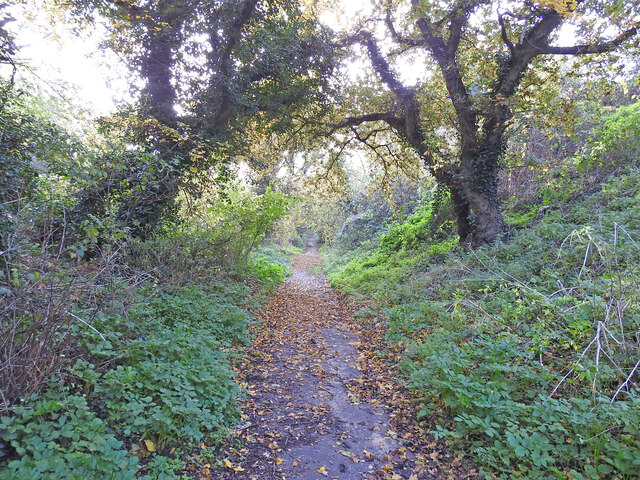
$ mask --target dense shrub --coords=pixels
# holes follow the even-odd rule
[[[299,253],[303,250],[296,247],[284,247],[273,244],[268,244],[257,248],[251,256],[249,263],[249,271],[254,277],[260,281],[267,291],[272,292],[287,276],[291,274],[290,267],[291,267],[290,254]]]
[[[108,421],[126,436],[141,439],[152,439],[156,444],[176,446],[184,442],[200,441],[204,434],[219,428],[235,418],[237,414],[235,400],[237,390],[227,356],[220,349],[220,345],[206,329],[199,334],[189,334],[185,330],[167,328],[141,344],[128,357],[126,363],[104,373],[97,382],[92,392],[105,405]]]
[[[391,222],[384,230],[380,230],[376,241],[359,243],[355,251],[343,246],[343,255],[330,255],[327,262],[331,271],[333,265],[342,265],[330,273],[331,280],[346,292],[354,294],[380,292],[380,281],[400,283],[403,279],[412,274],[413,269],[436,263],[441,263],[458,244],[457,238],[447,235],[452,223],[442,211],[448,208],[449,196],[442,191],[434,190],[427,194],[413,212],[404,219]]]
[[[249,191],[246,187],[238,185],[230,185],[216,198],[212,199],[210,203],[199,207],[198,215],[179,225],[168,225],[163,232],[142,242],[138,241],[131,242],[129,263],[144,270],[151,271],[166,281],[180,285],[204,284],[223,271],[238,270],[242,271],[248,264],[252,251],[260,246],[269,230],[282,217],[288,213],[291,200],[283,194],[268,189],[263,195],[258,196]]]

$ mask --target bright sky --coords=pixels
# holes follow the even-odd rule
[[[98,45],[102,31],[99,25],[82,33],[80,38],[74,35],[69,27],[60,22],[52,23],[42,8],[31,8],[16,6],[11,11],[14,21],[7,24],[6,28],[15,34],[18,46],[18,57],[21,62],[33,68],[32,72],[24,68],[19,69],[19,73],[25,81],[34,81],[33,75],[43,89],[53,96],[69,97],[75,105],[90,106],[96,115],[104,115],[115,111],[117,101],[126,101],[129,97],[129,88],[124,76],[126,69],[114,54],[100,50]]]

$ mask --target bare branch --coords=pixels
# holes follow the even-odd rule
[[[498,21],[501,28],[501,36],[503,41],[510,51],[511,51],[512,55],[515,50],[515,46],[514,45],[508,37],[508,33],[506,28],[506,24],[505,24],[503,15],[500,12],[498,15]]]
[[[638,360],[638,361],[635,365],[626,379],[618,388],[613,396],[611,400],[611,403],[615,402],[616,399],[620,393],[623,389],[628,388],[635,373],[640,367],[640,360]]]
[[[90,324],[78,316],[69,311],[65,311],[66,313],[77,320],[78,320],[85,325],[98,334],[103,341],[106,341],[106,339],[101,332],[100,332],[94,327]]]
[[[329,174],[333,169],[344,152],[351,142],[357,138],[354,137],[350,137],[343,142],[340,146],[339,150],[336,154],[329,158],[329,162],[325,168],[323,174],[318,176],[328,181],[329,177]]]

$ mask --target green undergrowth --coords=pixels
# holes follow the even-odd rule
[[[455,248],[455,241],[426,239],[426,243],[413,243],[421,222],[416,216],[428,219],[429,211],[422,209],[400,225],[392,225],[372,246],[353,251],[340,246],[324,251],[332,283],[347,293],[371,299],[377,307],[363,312],[362,317],[380,308],[386,321],[388,341],[406,346],[400,368],[407,385],[420,396],[420,417],[431,426],[431,432],[481,464],[487,478],[568,479],[640,479],[640,392],[636,386],[640,348],[637,341],[640,322],[640,169],[628,166],[588,192],[579,177],[542,190],[533,203],[519,205],[506,212],[513,226],[510,242],[471,251]]]
[[[283,279],[287,271],[287,250],[275,247],[257,249],[246,273],[211,277],[205,282],[194,286],[158,285],[148,281],[134,286],[123,281],[115,286],[121,292],[113,303],[97,311],[93,302],[79,299],[74,306],[74,316],[87,320],[75,322],[65,334],[73,338],[73,349],[65,352],[69,359],[38,394],[33,394],[14,405],[10,415],[4,415],[0,421],[0,479],[125,479],[142,478],[146,480],[182,478],[186,463],[171,453],[177,448],[185,452],[202,444],[215,445],[225,436],[229,425],[240,417],[237,399],[240,392],[234,377],[234,364],[249,341],[250,310],[257,308],[260,290],[254,290],[257,278],[261,289],[271,288]]]
[[[428,193],[422,200],[413,213],[402,220],[397,220],[389,224],[376,239],[360,243],[355,251],[339,239],[331,249],[324,249],[325,265],[330,274],[330,279],[347,294],[358,296],[378,295],[383,300],[392,293],[385,290],[381,291],[380,284],[388,282],[399,287],[409,272],[424,265],[441,263],[458,244],[457,237],[446,235],[452,226],[451,222],[438,223],[433,221],[441,209],[449,207],[449,197],[436,191]]]
[[[275,244],[266,244],[256,249],[252,253],[248,264],[249,272],[260,282],[267,292],[273,292],[278,285],[288,276],[291,275],[291,263],[290,259],[292,254],[302,253],[302,250],[294,246],[283,246]]]
[[[82,355],[61,377],[67,381],[53,381],[43,395],[32,395],[14,408],[14,415],[2,417],[0,433],[8,460],[0,474],[1,479],[43,478],[133,478],[137,475],[146,478],[176,478],[173,467],[162,467],[163,463],[154,458],[174,447],[206,441],[239,416],[236,402],[238,391],[232,368],[233,359],[240,354],[236,348],[248,343],[247,327],[252,315],[243,307],[248,291],[243,285],[226,280],[206,286],[157,289],[151,286],[135,291],[126,316],[110,313],[98,313],[88,329],[83,323],[73,328]]]

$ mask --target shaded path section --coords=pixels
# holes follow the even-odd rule
[[[320,267],[320,260],[315,247],[294,258],[293,275],[280,287],[278,294],[264,312],[261,332],[250,350],[245,372],[246,398],[243,403],[244,421],[237,434],[242,440],[236,449],[230,448],[227,467],[233,478],[256,480],[270,479],[311,480],[334,478],[349,480],[385,478],[401,479],[418,478],[411,475],[411,455],[391,428],[389,414],[382,406],[373,406],[357,397],[357,390],[347,386],[363,382],[358,365],[358,338],[353,320],[323,275],[312,272]]]

